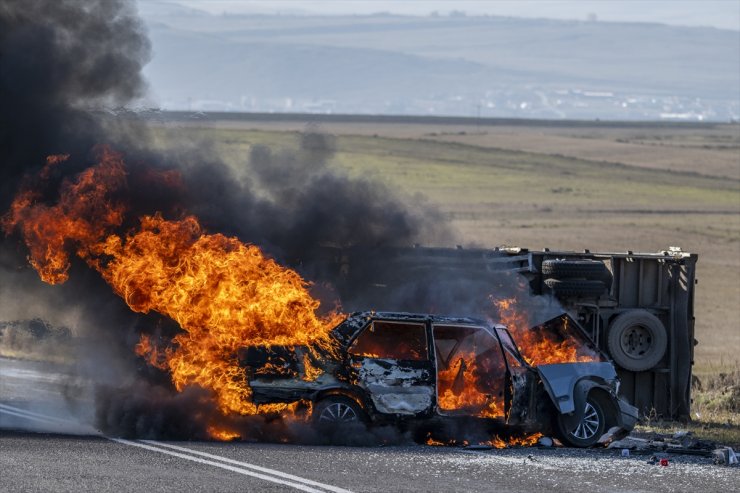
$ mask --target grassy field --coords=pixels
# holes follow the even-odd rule
[[[571,250],[640,251],[655,252],[674,245],[699,255],[696,298],[697,340],[695,373],[701,376],[740,368],[740,177],[740,125],[696,127],[606,127],[503,128],[443,127],[427,124],[333,124],[321,125],[323,130],[336,134],[337,151],[331,165],[349,174],[377,179],[409,196],[421,194],[445,215],[453,229],[456,244],[489,246],[516,245],[534,249],[546,247]],[[279,123],[219,122],[218,123],[156,126],[156,135],[163,147],[184,135],[189,141],[208,140],[223,158],[237,168],[244,168],[251,144],[295,148],[304,123]],[[686,168],[697,155],[702,169]],[[553,139],[535,140],[537,134],[549,134]],[[615,144],[623,146],[624,152],[613,152]],[[661,159],[651,160],[655,153],[662,155]]]

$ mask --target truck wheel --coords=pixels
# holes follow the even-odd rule
[[[559,415],[556,422],[560,437],[568,444],[575,447],[589,447],[595,445],[604,433],[608,417],[607,413],[614,410],[609,409],[613,406],[597,396],[590,394],[587,398],[585,405],[584,415],[574,429],[566,429],[561,415]]]
[[[596,260],[579,260],[551,259],[542,262],[542,274],[548,277],[560,279],[574,279],[597,280],[603,282],[608,290],[611,286],[613,277],[609,270],[603,262]]]
[[[545,279],[545,285],[550,288],[555,295],[559,297],[599,297],[607,290],[603,282],[595,280],[567,279],[551,279]]]
[[[667,346],[667,333],[661,321],[653,314],[645,310],[632,310],[621,314],[611,323],[608,331],[607,348],[614,362],[624,369],[631,371],[644,371],[655,367],[664,356]]]
[[[334,395],[327,397],[319,402],[315,407],[312,413],[312,417],[314,424],[317,428],[329,430],[358,424],[366,422],[367,418],[365,413],[359,404],[352,399],[344,396]]]

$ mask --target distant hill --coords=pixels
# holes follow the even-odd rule
[[[415,17],[388,15],[361,16],[213,15],[165,2],[143,10],[153,44],[154,58],[146,70],[154,95],[161,106],[171,109],[203,109],[245,111],[311,111],[322,112],[512,116],[558,118],[693,119],[728,120],[740,115],[740,34],[736,31],[648,24],[538,20],[496,17]]]

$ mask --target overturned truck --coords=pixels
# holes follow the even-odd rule
[[[327,280],[337,289],[345,309],[362,309],[372,305],[385,310],[424,310],[448,313],[474,313],[473,303],[487,303],[487,298],[509,296],[514,290],[513,285],[527,292],[521,309],[528,310],[526,299],[535,306],[532,311],[540,310],[543,304],[556,304],[573,316],[599,348],[614,361],[621,381],[620,395],[643,414],[676,419],[688,419],[690,415],[691,393],[691,372],[694,350],[694,295],[696,255],[673,248],[656,253],[529,250],[522,248],[466,249],[417,247],[411,248],[325,248],[320,270],[312,273],[313,278]]]

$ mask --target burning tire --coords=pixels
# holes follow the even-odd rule
[[[613,276],[609,270],[603,262],[596,260],[575,260],[551,259],[542,262],[542,274],[550,278],[563,279],[576,279],[600,281],[605,285],[607,289],[611,287]]]
[[[559,415],[557,421],[557,426],[560,436],[567,444],[577,447],[589,447],[597,443],[599,439],[607,428],[606,424],[612,412],[610,408],[614,407],[604,399],[599,396],[592,393],[587,397],[583,416],[579,423],[572,429],[567,429],[563,419],[563,415]]]
[[[545,285],[550,288],[555,295],[561,297],[599,297],[605,292],[606,288],[605,284],[601,281],[593,280],[571,279],[555,279],[551,278],[545,280]]]
[[[659,319],[651,313],[645,310],[631,310],[618,316],[610,325],[607,341],[607,346],[612,359],[621,367],[630,371],[643,371],[651,369],[658,364],[663,357],[667,348],[667,336],[665,328]]]
[[[331,430],[366,423],[367,417],[364,411],[358,403],[352,399],[344,396],[330,396],[320,401],[316,406],[312,414],[312,418],[314,423],[317,428],[327,430]]]

